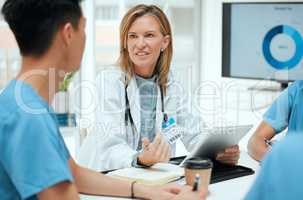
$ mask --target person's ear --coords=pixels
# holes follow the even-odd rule
[[[73,27],[71,23],[67,23],[62,27],[61,32],[62,38],[65,45],[68,46],[71,44],[73,37],[74,31]]]
[[[164,50],[167,48],[171,41],[171,39],[170,35],[165,35],[167,36],[164,36],[161,49]]]

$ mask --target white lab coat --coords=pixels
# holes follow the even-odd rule
[[[131,80],[126,88],[130,107],[130,111],[135,125],[132,129],[130,121],[126,127],[125,116],[125,109],[126,105],[125,94],[125,74],[117,67],[113,67],[102,71],[97,75],[96,84],[98,91],[97,97],[98,101],[98,106],[96,110],[96,124],[94,130],[84,140],[79,152],[78,160],[81,165],[96,170],[106,170],[130,167],[134,158],[138,153],[136,150],[139,142],[140,118],[140,103],[139,90],[134,76]],[[187,96],[179,83],[174,80],[170,72],[168,84],[167,92],[164,98],[164,108],[169,118],[172,117],[176,120],[176,124],[185,131],[184,135],[181,139],[188,151],[193,149],[194,145],[202,138],[198,138],[204,125],[202,119],[188,112],[188,105]],[[161,133],[163,114],[161,110],[161,97],[160,89],[158,86],[158,93],[156,111],[156,125],[155,127],[156,133]],[[175,144],[172,147],[172,157],[175,153]]]

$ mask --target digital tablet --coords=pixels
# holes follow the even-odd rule
[[[253,126],[251,125],[242,125],[240,126],[235,126],[217,127],[210,129],[206,130],[203,136],[201,141],[197,143],[192,152],[191,151],[184,161],[180,164],[182,165],[186,159],[193,157],[200,157],[215,158],[216,154],[230,146],[237,145],[241,139]]]

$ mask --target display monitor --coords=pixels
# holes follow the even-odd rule
[[[223,33],[222,56],[222,76],[227,77],[257,79],[275,80],[283,83],[303,79],[303,2],[257,2],[237,3],[231,2],[229,3],[223,3]]]

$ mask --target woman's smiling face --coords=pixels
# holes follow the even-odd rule
[[[144,16],[137,18],[133,23],[130,28],[128,32],[127,39],[127,48],[130,58],[134,65],[134,69],[135,73],[139,75],[144,77],[148,77],[152,76],[158,59],[160,55],[161,50],[164,50],[168,45],[170,41],[170,36],[165,36],[161,33],[160,28],[160,24],[154,16],[148,15],[144,15]]]

